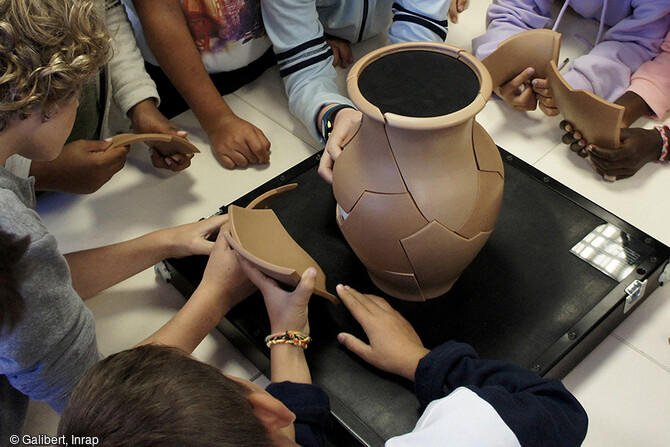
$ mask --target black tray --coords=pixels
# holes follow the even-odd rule
[[[346,243],[335,222],[335,203],[330,186],[317,175],[318,153],[233,203],[243,206],[265,191],[287,183],[298,183],[298,188],[277,199],[271,205],[288,232],[319,264],[327,274],[327,287],[333,294],[338,283],[348,284],[362,292],[382,295],[413,324],[426,346],[430,348],[450,339],[469,343],[485,358],[508,360],[527,367],[542,376],[562,378],[625,318],[634,300],[625,290],[634,280],[646,281],[646,293],[637,298],[638,303],[658,286],[658,277],[670,256],[670,249],[501,149],[505,170],[504,199],[494,232],[484,248],[446,295],[423,303],[410,302],[389,298],[374,286],[363,267]],[[411,431],[419,415],[419,407],[410,383],[372,368],[340,346],[335,337],[338,332],[347,331],[364,338],[364,334],[343,305],[336,306],[318,297],[313,297],[309,307],[313,341],[306,352],[314,382],[324,387],[330,396],[333,416],[365,445],[376,446],[393,436]],[[639,257],[639,266],[621,282],[612,279],[571,253],[569,249],[602,223],[611,223],[626,233]],[[269,332],[269,324],[261,297],[257,295],[247,300],[228,314],[219,329],[263,372],[269,372],[269,352],[262,340]],[[192,257],[166,262],[174,286],[188,298],[200,280],[207,258]]]

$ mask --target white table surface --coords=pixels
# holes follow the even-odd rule
[[[202,150],[187,171],[176,173],[155,170],[150,164],[146,150],[140,146],[133,148],[126,167],[96,193],[85,196],[51,193],[39,197],[38,211],[65,252],[121,241],[158,229],[192,221],[208,215],[321,149],[289,111],[276,66],[269,70],[254,83],[225,98],[236,114],[260,127],[272,143],[271,164],[232,171],[222,168],[213,158],[205,135],[190,111],[173,120],[188,132],[190,140]],[[670,446],[670,344],[670,286],[658,289],[648,298],[590,354],[565,377],[564,382],[586,408],[591,422],[584,446]],[[670,245],[670,211],[666,200],[670,186],[670,167],[650,163],[632,178],[614,183],[603,182],[585,162],[560,143],[559,119],[546,117],[538,112],[525,114],[513,111],[497,100],[491,100],[477,118],[499,145],[665,244]],[[98,342],[103,355],[131,347],[165,323],[185,303],[182,296],[148,269],[87,301],[96,318]],[[193,353],[197,358],[221,368],[224,372],[265,384],[268,380],[218,332],[214,330]],[[470,50],[471,38],[484,32],[484,12],[490,1],[473,0],[457,24],[451,26],[447,43]],[[47,405],[32,402],[25,432],[31,434],[55,434],[58,417]],[[587,51],[573,36],[575,29],[588,38],[596,28],[569,15],[560,30],[564,33],[561,59]],[[355,46],[357,57],[385,41],[381,38]],[[652,126],[653,122],[642,118],[637,125]],[[344,86],[345,70],[340,70],[339,83]]]

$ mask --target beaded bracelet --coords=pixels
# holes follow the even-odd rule
[[[265,338],[265,342],[268,348],[275,344],[292,344],[301,348],[306,349],[308,345],[312,338],[298,331],[285,331],[278,333],[269,335]]]
[[[659,156],[658,161],[663,162],[669,162],[668,158],[669,142],[667,134],[666,127],[664,126],[655,126],[655,129],[660,133],[662,140],[662,144],[663,142],[660,158]]]

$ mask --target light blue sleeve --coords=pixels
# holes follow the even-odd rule
[[[271,39],[288,99],[290,111],[305,125],[315,140],[325,143],[319,134],[316,121],[318,113],[324,105],[332,103],[353,104],[350,100],[341,93],[335,82],[337,74],[333,65],[333,54],[324,37],[324,32],[317,13],[315,0],[262,0],[261,5],[266,31]]]

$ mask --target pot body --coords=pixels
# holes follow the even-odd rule
[[[372,52],[352,67],[347,80],[349,96],[363,114],[361,125],[334,164],[333,189],[337,203],[337,221],[343,234],[377,286],[390,295],[400,299],[421,301],[445,294],[481,249],[492,232],[502,199],[504,178],[502,161],[496,146],[474,117],[483,108],[491,93],[491,78],[482,64],[469,54],[448,45],[422,42],[392,45]]]

